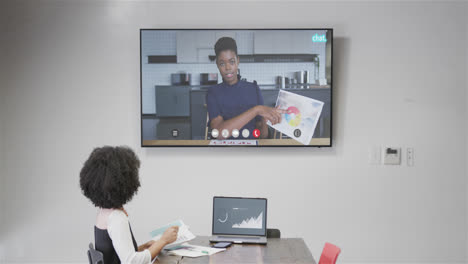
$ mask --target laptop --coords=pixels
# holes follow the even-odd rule
[[[213,200],[212,237],[210,238],[210,242],[230,242],[237,243],[260,244],[267,244],[266,236],[267,232],[266,224],[267,224],[267,198],[250,198],[228,197],[223,197],[215,196]]]

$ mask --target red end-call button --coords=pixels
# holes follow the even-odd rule
[[[258,129],[254,129],[253,131],[253,135],[255,138],[259,138],[260,136],[260,130]]]

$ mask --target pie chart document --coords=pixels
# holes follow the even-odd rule
[[[314,133],[317,124],[321,114],[324,103],[320,101],[307,97],[295,94],[284,90],[280,90],[278,96],[275,106],[287,111],[282,115],[282,119],[280,123],[272,125],[270,121],[266,121],[268,125],[273,128],[295,140],[305,145],[309,145]]]

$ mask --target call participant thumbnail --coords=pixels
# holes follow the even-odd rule
[[[273,124],[281,123],[281,114],[286,112],[278,108],[274,108],[263,105],[264,101],[260,90],[257,84],[241,80],[239,68],[239,57],[237,51],[237,45],[234,39],[229,37],[223,37],[218,39],[214,47],[216,58],[216,64],[222,78],[223,82],[209,88],[206,98],[209,118],[209,127],[218,131],[229,131],[228,135],[221,133],[218,139],[237,139],[231,136],[231,132],[235,129],[242,132],[245,128],[250,131],[248,139],[255,139],[252,132],[257,128],[260,132],[260,138],[268,138],[269,136],[267,121]]]

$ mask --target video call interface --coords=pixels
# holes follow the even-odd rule
[[[213,234],[238,235],[266,235],[266,199],[236,198],[214,197],[213,216]]]
[[[140,36],[141,82],[141,126],[142,146],[331,146],[332,44],[333,36],[332,29],[294,29],[214,30],[188,29],[184,30],[141,29]]]

